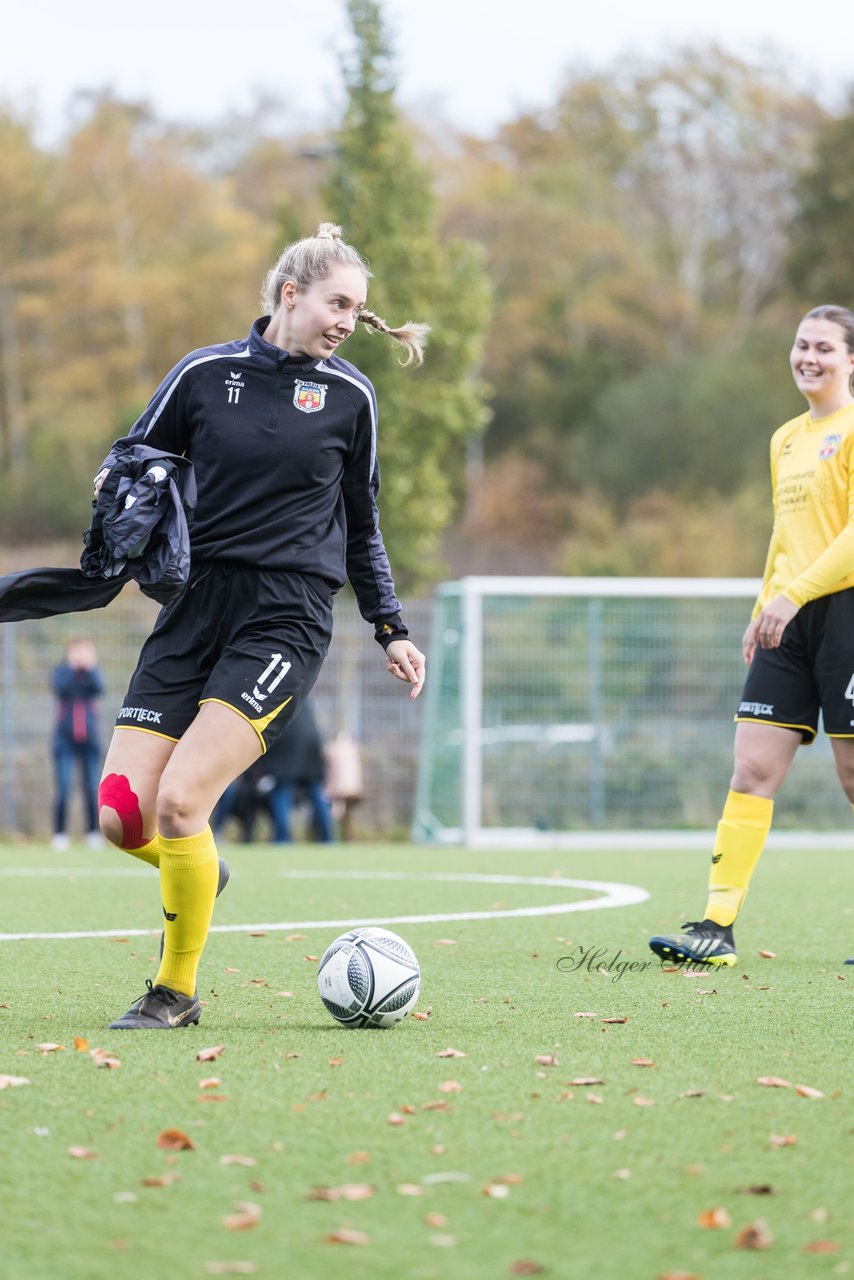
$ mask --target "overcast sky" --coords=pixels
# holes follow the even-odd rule
[[[713,40],[748,59],[773,48],[791,69],[793,84],[811,89],[835,106],[844,100],[843,87],[853,83],[854,5],[848,0],[805,5],[804,0],[713,0],[709,5],[680,0],[422,0],[385,0],[384,9],[396,43],[400,102],[423,118],[427,114],[482,135],[522,110],[552,102],[567,67],[582,63],[600,70],[622,54],[657,54],[680,43]],[[290,123],[312,126],[335,121],[341,104],[338,53],[348,40],[342,0],[280,0],[271,4],[210,0],[148,0],[143,6],[112,0],[6,0],[0,44],[0,98],[34,109],[46,140],[63,132],[68,100],[75,89],[111,86],[120,96],[148,99],[163,118],[201,122],[250,107],[258,90],[285,100]]]

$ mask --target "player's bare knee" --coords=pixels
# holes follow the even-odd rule
[[[198,813],[199,807],[192,787],[185,782],[165,778],[161,780],[157,798],[157,822],[160,833],[168,840],[198,833],[207,818],[206,814],[203,819]]]

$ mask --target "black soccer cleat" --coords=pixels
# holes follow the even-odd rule
[[[688,961],[719,967],[737,965],[737,958],[731,926],[721,926],[708,919],[697,922],[688,922],[682,926],[684,932],[673,935],[660,935],[649,938],[650,949],[663,959],[681,962]]]
[[[201,1005],[197,994],[187,996],[162,985],[154,985],[147,979],[147,992],[134,1003],[127,1013],[110,1024],[109,1029],[170,1029],[199,1023],[201,1014]]]
[[[228,883],[230,876],[230,871],[228,865],[224,859],[220,856],[219,861],[219,875],[216,895],[217,899]],[[165,932],[161,932],[160,940],[159,955],[162,960],[165,942]]]

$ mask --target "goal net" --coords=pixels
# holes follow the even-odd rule
[[[733,716],[745,674],[740,643],[760,582],[752,579],[672,579],[470,577],[441,585],[436,596],[413,835],[416,840],[487,847],[529,845],[658,843],[674,832],[682,844],[706,840],[719,817],[732,769]],[[775,808],[775,831],[853,832],[851,810],[838,783],[828,740],[821,733],[813,746],[799,752]]]

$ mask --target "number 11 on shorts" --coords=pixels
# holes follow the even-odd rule
[[[260,701],[265,700],[269,694],[273,692],[290,669],[292,664],[284,660],[282,653],[273,653],[270,662],[254,687],[253,696]],[[266,692],[262,692],[259,686],[263,686],[281,664],[281,668],[269,685]]]

